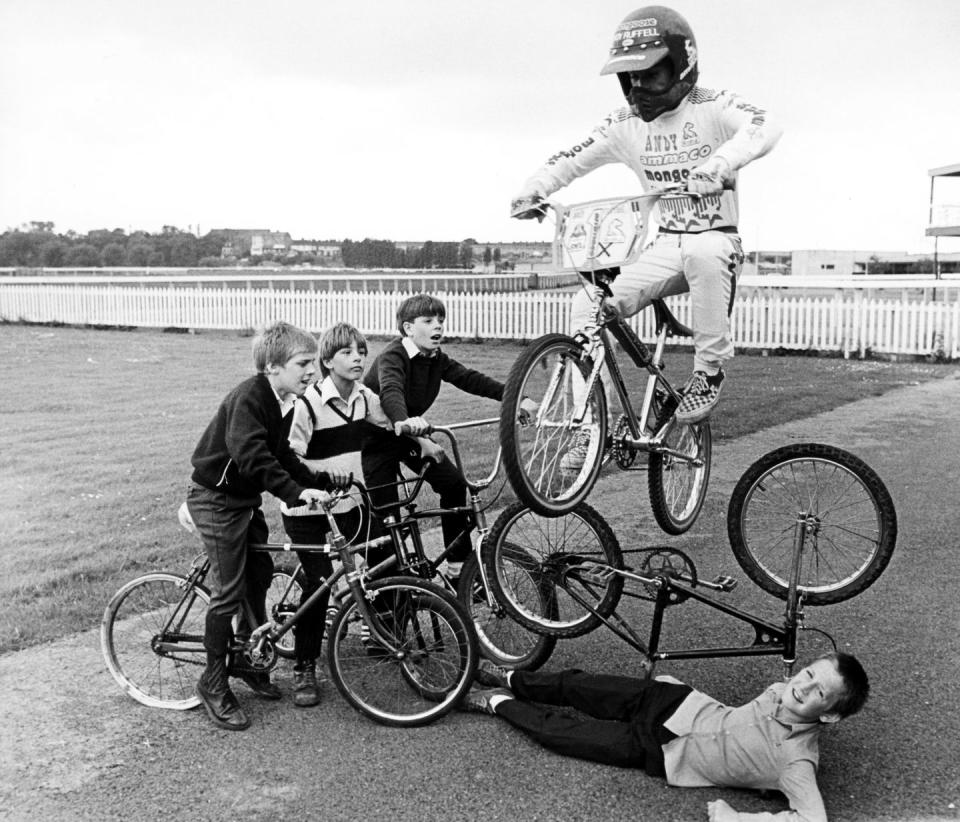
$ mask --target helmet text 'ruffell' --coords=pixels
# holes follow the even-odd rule
[[[636,10],[627,16],[617,27],[607,61],[600,74],[616,74],[624,94],[635,114],[648,122],[668,111],[675,109],[695,85],[698,77],[698,57],[695,37],[689,25],[683,17],[671,9],[661,6],[648,6]],[[630,77],[630,72],[642,72],[665,60],[669,61],[671,76],[667,89],[654,91],[634,86]]]

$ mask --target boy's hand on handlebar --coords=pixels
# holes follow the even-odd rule
[[[518,416],[519,420],[522,424],[526,424],[532,421],[536,416],[539,406],[535,401],[527,397],[521,399]]]
[[[394,428],[396,435],[408,434],[416,437],[428,434],[432,427],[423,417],[410,417],[405,420],[396,422]]]
[[[340,489],[347,489],[351,484],[353,480],[353,473],[340,469],[327,469],[330,484],[334,487]]]
[[[423,459],[430,460],[436,463],[441,462],[445,457],[445,453],[443,447],[438,443],[428,438],[417,438],[418,443],[420,444],[421,456]]]
[[[533,195],[531,196],[523,196],[516,198],[511,201],[510,212],[510,217],[518,219],[536,219],[541,223],[546,215],[546,208],[543,204],[543,198],[539,195]]]
[[[331,496],[328,492],[317,489],[308,488],[303,490],[298,497],[312,508],[323,506],[330,502]]]

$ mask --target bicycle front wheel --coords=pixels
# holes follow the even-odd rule
[[[568,513],[588,496],[601,470],[607,431],[607,406],[602,384],[598,379],[587,397],[585,384],[594,365],[576,342],[566,335],[548,334],[532,342],[514,362],[505,384],[500,419],[500,439],[507,476],[518,498],[530,508],[543,516],[556,516]],[[526,397],[539,405],[535,420],[521,421],[521,402]]]
[[[127,583],[116,592],[105,609],[100,628],[101,648],[107,666],[114,679],[132,697],[148,707],[185,710],[195,707],[201,703],[195,693],[196,682],[205,667],[206,653],[203,643],[209,592],[201,586],[190,586],[186,577],[176,574],[159,572],[145,575]]]
[[[586,634],[601,624],[601,617],[608,617],[617,606],[623,589],[623,578],[614,571],[623,569],[622,553],[615,535],[600,514],[583,502],[571,514],[556,518],[541,517],[520,503],[514,503],[500,514],[480,551],[494,595],[513,618],[531,630],[554,637],[569,638]],[[542,608],[537,591],[545,591],[550,599],[548,608]]]
[[[384,647],[372,637],[354,599],[347,599],[341,607],[331,627],[327,650],[329,673],[341,694],[358,711],[382,724],[401,727],[419,726],[435,721],[453,709],[471,686],[479,655],[476,636],[462,607],[453,596],[434,584],[413,578],[391,577],[368,584],[366,591],[384,629],[392,638],[391,647]]]
[[[654,517],[661,529],[671,535],[682,535],[693,525],[702,508],[708,485],[712,455],[712,437],[709,419],[687,425],[674,420],[663,444],[663,450],[651,451],[648,461],[648,492]]]
[[[470,614],[476,631],[481,655],[502,667],[514,670],[535,670],[543,665],[551,655],[556,645],[556,638],[529,630],[513,619],[501,603],[494,598],[493,605],[489,603],[479,564],[474,554],[463,565],[458,584],[458,598]],[[506,560],[514,562],[515,574],[529,574],[525,588],[527,605],[532,611],[550,616],[555,610],[555,601],[548,586],[536,582],[525,569],[530,565],[530,558],[520,553],[515,558]]]
[[[728,532],[734,556],[750,578],[766,591],[782,599],[787,599],[796,563],[800,563],[796,588],[810,605],[825,605],[843,601],[865,591],[881,574],[891,558],[896,543],[897,523],[893,500],[879,476],[861,459],[836,447],[811,443],[791,444],[768,453],[748,468],[735,487],[728,509]]]

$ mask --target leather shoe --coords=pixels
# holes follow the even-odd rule
[[[250,721],[240,706],[235,696],[228,686],[220,690],[211,690],[202,677],[197,681],[196,692],[205,708],[210,720],[217,726],[223,729],[239,731],[249,727]]]
[[[294,693],[293,700],[295,707],[311,707],[316,705],[321,701],[316,676],[314,664],[307,664],[300,668],[295,667],[293,675],[293,689]]]
[[[242,681],[258,696],[261,698],[273,701],[279,700],[283,697],[280,689],[271,681],[268,673],[243,671],[235,674]]]

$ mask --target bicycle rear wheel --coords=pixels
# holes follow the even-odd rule
[[[897,523],[893,500],[879,476],[863,461],[840,448],[812,443],[798,443],[779,448],[763,456],[747,469],[735,488],[728,509],[728,532],[734,556],[750,578],[766,591],[784,600],[788,597],[798,537],[803,536],[797,589],[809,605],[825,605],[843,601],[864,591],[881,575],[892,555],[896,543]]]
[[[540,515],[555,516],[568,513],[588,496],[601,470],[607,431],[607,406],[602,384],[598,378],[586,402],[586,412],[580,422],[573,419],[578,407],[583,407],[586,381],[594,365],[573,338],[560,334],[548,334],[532,342],[514,362],[505,385],[500,420],[500,439],[507,476],[519,499]],[[520,404],[525,397],[540,405],[534,422],[520,422]]]
[[[502,667],[514,670],[534,670],[542,666],[552,654],[556,644],[556,638],[531,631],[513,619],[500,602],[495,599],[492,607],[488,602],[486,590],[477,557],[473,554],[463,565],[458,584],[458,598],[470,614],[478,637],[480,654]],[[515,557],[507,557],[506,561],[513,562],[515,574],[529,576],[525,588],[527,605],[532,611],[555,616],[556,604],[549,586],[535,581],[526,570],[533,559],[519,551]]]
[[[531,630],[556,637],[568,638],[583,635],[596,628],[616,608],[623,590],[623,578],[610,569],[623,569],[622,553],[615,535],[600,514],[583,502],[571,513],[559,518],[543,518],[520,503],[515,503],[501,513],[481,549],[481,555],[495,596],[513,618]],[[546,610],[539,605],[535,590],[549,591],[550,603]],[[583,603],[589,604],[597,613],[593,613]]]
[[[377,722],[392,726],[407,727],[427,724],[443,716],[456,706],[471,685],[479,656],[476,636],[462,607],[451,594],[431,583],[413,578],[391,577],[368,584],[367,591],[381,622],[394,641],[393,647],[385,648],[369,635],[355,600],[346,600],[334,620],[327,645],[327,658],[330,676],[343,696],[354,708]]]
[[[105,609],[100,628],[101,649],[107,666],[114,679],[131,697],[150,707],[185,710],[195,707],[201,703],[195,693],[196,682],[205,665],[206,653],[203,643],[209,592],[201,586],[190,587],[187,578],[176,574],[159,572],[145,575],[127,583],[116,592]]]
[[[696,520],[702,508],[708,485],[712,455],[712,437],[709,419],[687,425],[674,420],[671,428],[664,441],[664,446],[676,454],[663,451],[651,451],[648,461],[648,490],[652,511],[659,526],[668,534],[677,535],[687,532]]]
[[[268,617],[282,627],[298,609],[302,593],[302,589],[297,577],[300,571],[290,574],[284,571],[278,571],[273,574],[270,585],[266,594],[266,610]],[[279,656],[288,659],[294,659],[294,636],[293,631],[288,631],[274,645]]]

